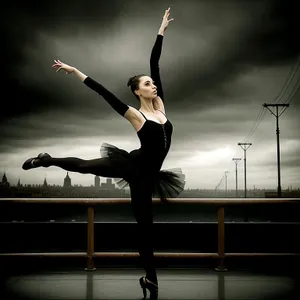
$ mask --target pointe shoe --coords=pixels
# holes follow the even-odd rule
[[[40,153],[37,157],[28,159],[29,160],[26,160],[22,166],[22,167],[24,170],[28,170],[30,169],[39,167],[40,165],[39,166],[36,162],[35,164],[35,160],[39,159],[50,158],[52,157],[47,153]]]
[[[150,300],[157,300],[158,298],[158,286],[150,281],[145,277],[141,277],[139,281],[140,283],[140,285],[143,291],[143,294],[144,298],[142,299],[145,299],[147,295],[147,289],[149,290],[150,294]]]

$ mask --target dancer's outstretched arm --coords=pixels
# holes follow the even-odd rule
[[[121,101],[113,94],[109,91],[103,86],[74,67],[68,65],[58,60],[54,60],[55,64],[51,67],[57,68],[57,72],[64,70],[66,74],[71,74],[71,73],[75,74],[76,77],[90,88],[92,89],[103,97],[111,106],[114,110],[118,112],[121,116],[125,117],[130,120],[130,114],[124,115],[128,111],[129,107]]]
[[[162,22],[157,35],[156,40],[151,52],[150,63],[150,68],[151,76],[157,88],[157,93],[158,97],[154,100],[154,104],[157,109],[164,109],[164,103],[163,105],[164,98],[162,85],[160,77],[159,64],[159,60],[161,55],[162,49],[162,45],[164,33],[167,28],[169,24],[169,22],[173,21],[175,19],[171,19],[167,20],[170,14],[170,8],[168,8],[165,12]]]

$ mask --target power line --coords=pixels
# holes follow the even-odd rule
[[[296,61],[293,73],[292,70],[294,68],[291,68],[290,72],[279,94],[274,100],[274,102],[277,98],[276,104],[277,103],[282,100],[282,98],[287,90],[290,84],[299,68],[300,64],[300,55],[298,61]]]
[[[218,189],[220,185],[221,185],[224,178],[224,175],[219,182],[216,187],[216,189]]]
[[[266,112],[265,107],[262,106],[255,121],[251,130],[244,140],[242,141],[246,142],[250,141],[249,140],[253,135],[257,129],[261,122],[264,117],[264,116]]]
[[[245,141],[249,138],[250,135],[251,137],[251,134],[253,130],[253,129],[258,121],[261,117],[262,113],[264,109],[265,108],[261,107],[259,112],[253,125],[247,136],[242,140]]]
[[[293,89],[288,97],[285,102],[282,103],[285,104],[291,103],[291,102],[293,99],[295,95],[296,95],[300,88],[300,75]]]
[[[299,56],[296,61],[293,68],[292,66],[291,69],[281,90],[277,96],[274,100],[275,102],[277,98],[277,103],[282,100],[287,90],[295,76],[299,68],[300,64],[300,56]],[[253,135],[257,129],[264,117],[266,112],[266,110],[264,106],[263,105],[260,109],[256,119],[251,129],[248,134],[243,140],[243,142],[248,142],[249,140]],[[291,93],[285,101],[285,103],[292,100],[295,94],[299,91],[300,87],[300,85],[298,86],[300,79],[300,77],[299,77]],[[295,93],[294,91],[298,85],[297,91],[296,89]],[[284,110],[280,113],[282,114],[286,108],[284,108]]]

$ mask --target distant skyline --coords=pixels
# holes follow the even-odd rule
[[[50,186],[63,186],[63,182],[65,177],[61,179],[61,182],[57,184],[52,183],[48,181],[47,177],[45,177],[38,182],[34,183],[29,183],[31,182],[24,184],[21,179],[22,178],[18,178],[17,182],[15,183],[10,182],[9,178],[7,178],[10,185],[11,186],[17,186],[18,181],[20,180],[20,184],[24,186],[26,185],[37,186],[42,186],[44,182],[45,179],[49,187]],[[91,183],[87,182],[86,181],[85,185],[79,182],[73,183],[72,177],[69,174],[69,176],[71,180],[71,185],[75,187],[79,186],[86,187],[90,187],[95,185],[94,181],[95,177],[94,175],[90,175],[93,176]],[[266,189],[271,190],[277,190],[277,187],[269,188],[261,187],[263,188],[257,188],[255,184],[254,186],[247,186],[247,190],[261,189],[262,190]],[[225,186],[224,179],[220,180],[221,185],[218,185],[217,190],[224,190]],[[300,189],[291,185],[288,185],[282,188],[286,190],[289,189]],[[105,182],[106,183],[108,179],[104,177],[100,177],[100,184]],[[194,188],[184,188],[187,189],[208,189],[204,187],[196,187]],[[244,191],[244,186],[239,186],[238,189],[240,191]],[[235,186],[232,188],[228,188],[228,190],[235,190]],[[118,186],[113,180],[112,182],[117,188]],[[216,188],[212,188],[208,190],[213,190]],[[5,172],[6,178],[7,176]],[[3,175],[4,174],[2,174],[1,179]]]
[[[277,170],[275,117],[267,110],[262,108],[263,103],[291,103],[280,118],[281,175],[282,189],[290,187],[300,188],[300,121],[299,80],[300,28],[295,4],[277,0],[255,1],[238,0],[208,1],[194,0],[178,1],[155,0],[149,1],[93,0],[87,5],[78,0],[36,2],[31,0],[25,0],[17,6],[9,1],[3,11],[5,16],[0,20],[3,31],[4,55],[2,90],[2,96],[0,144],[0,172],[5,172],[11,183],[16,184],[19,178],[25,184],[38,184],[46,176],[49,183],[59,185],[67,172],[54,167],[22,171],[21,166],[27,158],[36,156],[41,152],[47,152],[54,157],[64,157],[73,156],[88,159],[100,157],[100,144],[107,142],[129,151],[140,146],[136,133],[130,123],[119,115],[98,95],[79,82],[75,77],[57,73],[51,67],[53,60],[58,59],[72,65],[101,83],[127,104],[138,108],[138,103],[126,86],[129,76],[140,73],[149,73],[149,56],[165,9],[171,6],[171,16],[175,19],[169,26],[164,37],[160,66],[164,90],[167,116],[175,127],[171,149],[162,169],[181,167],[186,176],[186,188],[214,189],[228,170],[228,189],[235,189],[235,165],[231,158],[238,157],[242,159],[238,166],[239,190],[244,188],[243,150],[236,144],[247,141],[253,143],[247,152],[247,188],[277,188]],[[74,184],[90,185],[94,176],[69,172]]]

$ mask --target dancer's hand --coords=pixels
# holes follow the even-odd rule
[[[163,17],[162,24],[161,22],[160,30],[164,32],[167,28],[170,22],[174,20],[174,18],[168,19],[168,18],[170,14],[170,6],[165,12],[164,16]]]
[[[61,62],[62,61],[56,60],[54,60],[55,64],[52,65],[52,67],[57,69],[56,72],[58,72],[62,70],[64,70],[66,75],[70,74],[70,73],[74,72],[75,68],[66,64]]]

